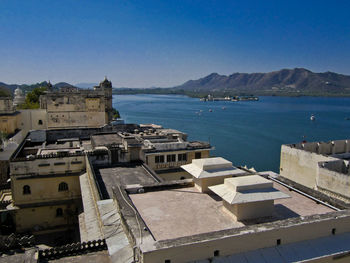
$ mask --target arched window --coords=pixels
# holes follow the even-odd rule
[[[56,217],[62,217],[63,216],[63,212],[62,208],[57,208],[56,211]]]
[[[39,125],[42,125],[43,123],[42,119],[41,121],[40,119],[38,122]]]
[[[31,190],[29,185],[25,185],[24,187],[23,185],[23,195],[30,194],[31,194]]]
[[[64,182],[62,182],[59,184],[58,191],[68,191],[68,184]]]

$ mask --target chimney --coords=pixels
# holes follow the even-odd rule
[[[248,173],[233,166],[231,162],[221,157],[216,157],[218,158],[213,158],[193,159],[191,164],[183,165],[180,167],[193,176],[193,180],[196,188],[201,192],[210,192],[208,187],[213,185],[222,184],[225,178],[229,178],[229,177],[246,175]]]
[[[274,188],[273,187],[273,182],[258,175],[252,175],[248,176],[244,176],[233,178],[229,178],[225,179],[223,184],[212,186],[208,188],[223,199],[223,209],[233,216],[236,221],[239,221],[264,217],[271,216],[274,210],[274,199],[280,199],[289,198],[290,196]]]

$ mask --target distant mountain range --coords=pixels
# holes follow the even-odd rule
[[[97,86],[100,84],[96,83],[78,83],[74,85],[76,86],[76,87],[85,89],[92,88],[95,86]]]
[[[277,71],[266,73],[237,73],[227,76],[213,73],[201,79],[188,81],[181,85],[173,88],[192,92],[205,93],[252,93],[256,95],[263,94],[304,94],[308,95],[327,94],[350,94],[350,76],[343,75],[331,72],[319,73],[315,73],[303,68],[297,68],[293,69],[284,69]]]
[[[19,87],[23,90],[21,91],[27,92],[31,91],[35,88],[40,87],[48,87],[48,82],[46,81],[45,81],[38,83],[29,85],[25,84],[19,84],[21,85],[15,84],[8,84],[1,82],[0,83],[0,96],[9,95],[13,95],[14,92],[17,87]],[[74,87],[74,86],[68,83],[64,82],[60,82],[53,85],[54,90],[55,89],[58,89],[62,87]]]
[[[209,94],[218,96],[235,95],[265,95],[288,96],[310,95],[321,96],[350,96],[350,76],[330,72],[320,73],[315,73],[309,70],[301,68],[285,69],[267,73],[234,73],[228,76],[214,73],[197,80],[189,80],[181,85],[170,88],[136,89],[123,89],[113,91],[117,94],[132,94],[141,93],[164,94],[183,94],[196,97],[205,96]]]
[[[294,69],[284,69],[277,71],[266,73],[234,73],[230,75],[220,75],[217,73],[213,73],[205,77],[195,80],[190,80],[178,86],[167,88],[146,88],[142,89],[120,88],[113,88],[113,94],[181,94],[196,97],[202,97],[210,94],[215,96],[256,95],[296,96],[306,95],[323,96],[350,96],[350,76],[332,72],[318,73],[302,68],[296,68]],[[7,84],[0,82],[0,97],[2,92],[6,92],[12,94],[18,86],[25,91],[29,91],[39,86],[47,86],[48,84],[45,80],[44,82],[28,85]],[[82,88],[91,88],[98,83],[79,83],[74,86]],[[54,89],[66,86],[72,87],[73,85],[63,82],[53,85]]]

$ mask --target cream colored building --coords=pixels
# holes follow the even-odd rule
[[[79,128],[88,127],[100,127],[109,123],[112,119],[112,83],[106,79],[101,82],[99,86],[94,87],[94,90],[87,90],[75,88],[62,88],[58,91],[48,90],[48,92],[40,97],[40,108],[46,110],[47,115],[45,119],[48,130],[49,129],[81,127]]]
[[[196,153],[196,148],[183,150],[183,145],[188,146],[185,134],[158,128],[151,130],[143,126],[127,126],[95,128],[31,131],[11,161],[11,176],[13,203],[6,209],[13,212],[18,231],[29,231],[40,233],[76,226],[80,209],[84,206],[84,217],[79,219],[80,234],[85,232],[81,240],[106,239],[111,262],[130,262],[135,261],[148,263],[207,262],[251,262],[254,257],[269,262],[270,258],[278,262],[345,262],[349,259],[350,243],[350,212],[343,203],[326,195],[314,196],[312,191],[304,192],[281,181],[278,175],[271,172],[262,172],[257,175],[247,171],[248,177],[253,179],[228,178],[227,181],[237,179],[230,191],[213,191],[203,192],[198,189],[192,179],[177,181],[160,180],[150,167],[153,163],[140,162],[148,156],[156,155],[164,157],[173,152],[191,150]],[[233,170],[229,161],[215,167],[215,163],[194,159],[192,163],[199,163],[198,174],[219,173],[226,169]],[[324,164],[325,169],[344,171],[348,164]],[[226,187],[223,176],[219,185]],[[202,149],[210,151],[209,145]],[[202,147],[206,144],[194,144]]]
[[[152,169],[161,177],[166,181],[186,179],[193,177],[190,174],[181,168],[182,165],[189,164],[195,159],[207,158],[210,156],[210,152],[213,148],[209,143],[197,141],[187,141],[187,134],[181,132],[173,129],[163,129],[162,127],[152,128],[153,124],[139,135],[143,141],[143,145],[142,149],[143,153],[143,159],[151,169]]]
[[[77,212],[81,210],[81,184],[82,176],[87,170],[87,155],[91,165],[98,166],[123,165],[131,163],[142,163],[144,156],[144,152],[151,149],[148,143],[146,148],[141,128],[136,125],[109,126],[97,128],[63,129],[35,130],[30,132],[16,151],[10,163],[11,184],[13,203],[9,208],[13,213],[18,232],[31,231],[40,232],[64,228],[63,219],[70,223],[66,226],[76,225],[78,218]],[[204,149],[189,147],[190,142],[182,141],[187,148],[176,149],[183,157],[185,153],[189,156],[200,150],[209,151],[210,147],[206,143]],[[163,139],[167,136],[174,136],[178,134],[186,138],[182,133],[167,130],[167,133],[158,131],[158,137]],[[44,111],[39,110],[35,111],[24,111],[24,115],[31,116],[32,120],[34,116],[44,116]],[[120,131],[107,131],[103,130],[115,129]],[[29,220],[25,219],[32,213]],[[197,141],[195,145],[202,145]],[[41,217],[40,213],[47,213]],[[149,163],[147,169],[151,170]],[[59,186],[63,185],[64,191]],[[57,215],[52,213],[56,211]],[[132,129],[135,127],[140,129]]]
[[[181,169],[181,165],[190,163],[195,159],[206,158],[210,156],[211,145],[209,143],[196,141],[187,141],[187,135],[179,131],[171,129],[163,129],[160,125],[156,128],[151,128],[147,126],[140,125],[139,129],[135,129],[131,132],[125,132],[98,134],[92,136],[91,141],[92,147],[95,151],[99,150],[100,152],[105,151],[110,164],[121,162],[144,161],[150,169],[154,171],[163,179],[167,181],[174,180],[178,180],[191,178],[191,175]],[[104,151],[102,147],[108,147]]]
[[[10,164],[11,178],[11,188],[13,203],[8,209],[13,211],[14,218],[17,232],[22,232],[29,231],[39,233],[50,231],[62,230],[77,223],[78,214],[81,210],[81,195],[79,179],[80,174],[85,170],[85,157],[80,146],[79,141],[71,141],[58,144],[46,144],[43,148],[41,143],[37,143],[27,140],[21,147]]]
[[[16,109],[13,106],[13,101],[11,97],[0,97],[0,131],[7,134],[12,134],[16,132],[16,131],[20,129],[20,123],[21,117],[19,112],[14,110]]]
[[[31,130],[38,130],[47,129],[47,113],[45,109],[23,109],[25,110],[20,110],[21,113],[20,124],[21,129],[27,132]]]
[[[285,178],[307,187],[313,189],[332,195],[344,198],[350,201],[350,194],[348,186],[350,186],[350,181],[347,176],[348,170],[348,160],[350,157],[350,140],[335,140],[337,141],[321,142],[316,142],[282,145],[281,150],[280,171],[280,175]]]

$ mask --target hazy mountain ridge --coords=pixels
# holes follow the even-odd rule
[[[76,87],[84,89],[91,89],[95,86],[98,86],[98,83],[90,83],[82,82],[84,83],[79,83],[75,84]]]
[[[23,90],[21,91],[27,92],[31,91],[35,88],[40,87],[48,87],[48,83],[49,84],[47,81],[43,81],[43,82],[27,85],[29,84],[19,84],[21,85],[15,84],[8,84],[1,82],[0,83],[0,92],[5,92],[9,95],[13,95],[14,92],[17,87],[19,87]],[[53,85],[51,86],[55,89],[58,89],[62,87],[76,87],[66,82],[60,82]]]
[[[316,94],[320,93],[331,94],[350,94],[350,76],[330,72],[320,73],[315,73],[303,68],[297,68],[293,69],[284,69],[277,71],[266,73],[235,73],[228,76],[215,73],[213,73],[203,78],[188,81],[181,85],[175,87],[172,89],[204,93],[217,92],[240,93],[244,92],[258,94],[273,94],[277,95],[280,93],[310,94],[308,93]]]

